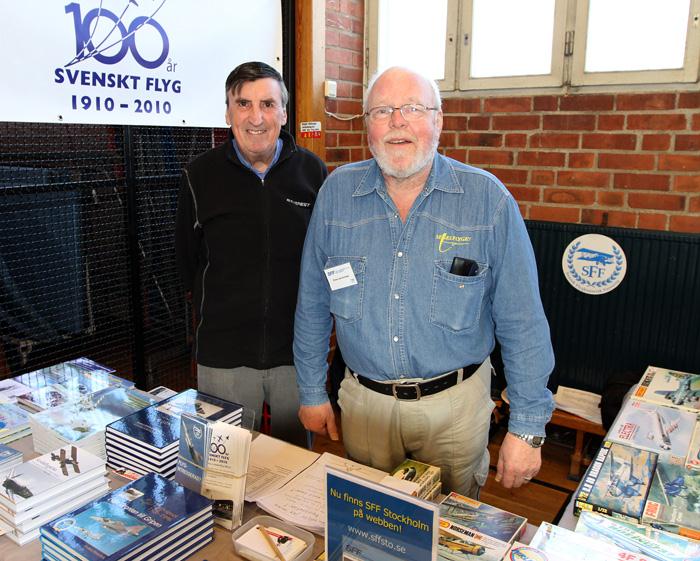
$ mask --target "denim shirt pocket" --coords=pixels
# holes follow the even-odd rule
[[[430,322],[441,328],[454,333],[467,331],[476,327],[479,323],[483,299],[486,291],[488,268],[484,263],[478,263],[479,269],[477,275],[468,277],[453,274],[449,272],[450,261],[435,261],[434,267],[430,314]]]
[[[365,271],[366,257],[332,256],[327,259],[324,268],[326,269],[347,263],[351,265],[357,284],[330,291],[330,311],[338,320],[349,323],[359,320],[362,316],[362,308],[365,280]]]

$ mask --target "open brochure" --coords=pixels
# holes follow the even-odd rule
[[[325,508],[325,466],[330,466],[342,471],[350,473],[377,483],[386,476],[386,472],[381,471],[326,452],[316,458],[312,464],[276,491],[258,498],[257,505],[267,512],[290,523],[320,535],[324,533],[326,517]]]

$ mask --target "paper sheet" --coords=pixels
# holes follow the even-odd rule
[[[276,491],[319,458],[319,454],[268,436],[260,433],[252,442],[250,450],[250,456],[246,481],[245,500],[251,502],[256,502],[262,497]]]
[[[554,398],[556,406],[559,409],[579,416],[595,423],[602,424],[600,406],[601,396],[597,394],[563,386],[559,386]]]
[[[319,535],[323,535],[326,520],[325,505],[325,471],[324,466],[328,465],[366,479],[377,482],[383,479],[388,473],[325,452],[315,463],[279,490],[258,500],[258,506],[269,513],[293,524],[309,530]]]

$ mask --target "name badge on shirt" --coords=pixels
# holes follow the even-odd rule
[[[330,287],[333,291],[351,286],[356,285],[357,281],[351,266],[350,263],[345,263],[340,265],[324,269],[325,274],[329,283]]]

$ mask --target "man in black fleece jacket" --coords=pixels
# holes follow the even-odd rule
[[[191,293],[196,322],[195,345],[199,390],[241,404],[254,411],[259,430],[263,400],[269,404],[271,415],[271,431],[274,436],[302,445],[306,445],[306,433],[297,417],[299,402],[292,351],[293,327],[302,246],[316,195],[327,174],[326,166],[316,155],[295,145],[293,138],[280,128],[287,122],[288,93],[279,72],[265,63],[248,61],[234,69],[226,80],[226,122],[231,128],[228,139],[221,145],[195,158],[184,170],[180,184],[175,239],[178,268],[186,290]]]

